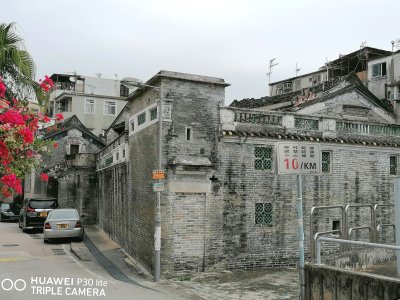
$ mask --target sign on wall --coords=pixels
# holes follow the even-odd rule
[[[321,172],[320,149],[319,144],[308,143],[302,143],[290,142],[286,143],[277,143],[277,152],[278,170],[278,174],[296,174],[300,175],[303,174],[317,175]]]

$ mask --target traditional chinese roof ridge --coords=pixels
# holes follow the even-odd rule
[[[68,118],[67,118],[62,122],[56,124],[52,126],[45,128],[40,131],[44,134],[43,138],[46,139],[52,139],[56,136],[70,129],[76,128],[90,137],[97,143],[101,146],[103,147],[106,145],[104,141],[102,139],[95,135],[89,130],[82,123],[76,115],[74,115]],[[51,131],[47,132],[48,129],[51,129]]]
[[[314,132],[305,134],[303,133],[286,133],[270,131],[258,132],[243,131],[233,130],[223,130],[222,132],[223,136],[230,137],[235,136],[249,138],[247,137],[264,138],[293,141],[302,141],[313,142],[328,143],[349,144],[353,145],[356,144],[366,146],[395,147],[400,147],[400,137],[386,136],[372,136],[358,135],[352,134],[338,133],[336,137],[325,137],[319,132]]]
[[[319,102],[323,102],[331,98],[344,94],[353,90],[356,90],[368,99],[373,102],[378,106],[383,109],[390,114],[393,114],[393,108],[389,100],[383,99],[379,99],[371,92],[368,89],[353,71],[351,73],[342,79],[343,87],[340,87],[338,84],[334,86],[339,88],[337,89],[332,88],[333,92],[327,91],[324,93],[318,94],[312,99],[291,107],[285,110],[292,111],[296,111],[300,109],[314,104]]]

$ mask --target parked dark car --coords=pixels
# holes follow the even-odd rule
[[[19,219],[19,213],[21,208],[21,204],[12,202],[10,203],[6,203],[2,202],[1,204],[0,202],[0,222],[2,222],[5,220],[12,220],[14,221]]]
[[[54,209],[58,208],[58,202],[57,198],[46,198],[34,198],[28,199],[30,198],[24,200],[24,205],[20,211],[19,218],[19,226],[24,232],[28,230],[35,229],[42,229],[49,212]]]

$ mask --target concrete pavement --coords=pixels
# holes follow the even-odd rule
[[[149,288],[160,291],[166,298],[195,300],[198,299],[247,299],[251,300],[264,299],[271,300],[294,299],[298,299],[298,271],[293,268],[276,268],[257,270],[240,270],[217,272],[199,273],[189,276],[177,276],[173,278],[161,279],[160,283],[153,282],[153,277],[122,250],[119,245],[115,242],[97,226],[86,226],[85,231],[87,237],[96,248],[125,275],[136,283]],[[85,260],[93,260],[97,258],[84,246],[80,243],[71,243],[71,251],[79,258]]]
[[[25,299],[55,299],[59,300],[68,299],[86,299],[90,298],[129,300],[135,299],[152,300],[174,299],[163,293],[139,286],[116,280],[105,271],[96,260],[80,261],[70,251],[70,241],[57,241],[50,244],[44,244],[42,232],[23,233],[16,223],[6,223],[0,223],[0,299],[10,300]]]

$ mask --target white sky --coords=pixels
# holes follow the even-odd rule
[[[269,60],[274,57],[279,64],[272,69],[271,82],[295,76],[296,62],[301,69],[299,75],[314,71],[328,60],[336,59],[340,53],[345,54],[359,49],[362,42],[367,41],[367,46],[391,50],[391,40],[400,38],[400,0],[363,1],[355,0],[292,0],[269,1],[255,0],[141,0],[66,0],[0,0],[0,23],[16,22],[18,31],[36,64],[38,78],[55,73],[74,72],[89,76],[102,72],[102,77],[111,78],[129,76],[147,80],[160,70],[167,70],[219,77],[232,85],[226,89],[226,105],[235,99],[267,96],[267,75]]]

